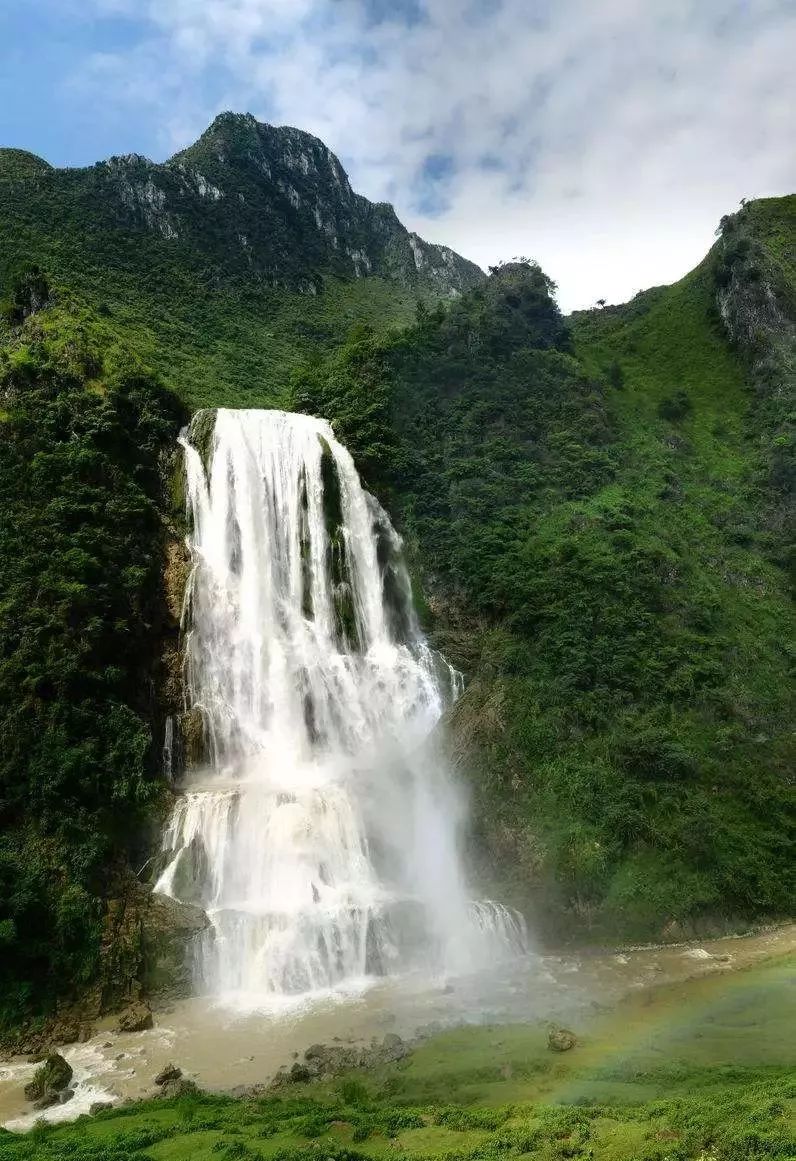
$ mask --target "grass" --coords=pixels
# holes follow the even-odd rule
[[[38,1128],[25,1137],[0,1136],[1,1161],[128,1161],[162,1161],[275,1158],[285,1161],[368,1158],[442,1158],[465,1161],[494,1157],[532,1157],[540,1161],[593,1158],[608,1161],[748,1161],[754,1158],[792,1158],[796,1096],[792,1068],[796,1021],[788,999],[793,986],[794,960],[782,959],[729,976],[711,977],[645,994],[579,1028],[579,1044],[572,1052],[557,1056],[546,1048],[546,1028],[520,1025],[461,1028],[445,1032],[420,1045],[407,1060],[358,1077],[293,1087],[279,1097],[245,1100],[207,1095],[152,1101],[102,1113],[67,1126]]]

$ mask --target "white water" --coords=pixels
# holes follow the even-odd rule
[[[526,942],[521,919],[496,903],[470,903],[456,846],[463,807],[429,736],[458,687],[457,675],[429,649],[417,624],[398,537],[381,507],[363,490],[351,457],[324,420],[276,411],[217,411],[208,478],[199,451],[183,438],[193,566],[186,606],[186,671],[189,703],[202,713],[208,759],[206,770],[192,771],[163,840],[170,860],[155,889],[205,907],[213,924],[196,957],[199,990],[245,1001],[317,992],[415,968],[434,973],[462,973],[499,950],[516,951]]]

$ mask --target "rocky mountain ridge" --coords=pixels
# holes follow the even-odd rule
[[[324,274],[352,280],[378,275],[403,287],[453,298],[486,278],[482,270],[447,247],[430,244],[404,227],[389,203],[373,203],[354,191],[340,161],[322,141],[298,129],[262,124],[249,114],[220,114],[196,143],[160,164],[137,154],[115,156],[82,169],[54,169],[41,160],[13,149],[0,151],[0,180],[16,186],[16,201],[47,190],[77,201],[90,219],[89,232],[146,231],[193,252],[203,263],[212,263],[209,273],[215,283],[238,279],[315,294],[322,290]]]

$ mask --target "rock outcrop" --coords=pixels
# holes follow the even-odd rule
[[[73,1069],[62,1055],[55,1053],[47,1056],[44,1062],[37,1070],[32,1081],[25,1086],[24,1093],[26,1099],[33,1102],[36,1110],[44,1109],[70,1098],[72,1094],[68,1087],[73,1077]]]

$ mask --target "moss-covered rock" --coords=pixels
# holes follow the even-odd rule
[[[58,1100],[58,1096],[71,1082],[73,1075],[73,1069],[63,1056],[56,1052],[47,1056],[44,1062],[37,1070],[31,1082],[25,1086],[25,1098],[30,1101],[45,1101],[49,1103],[54,1103]]]

